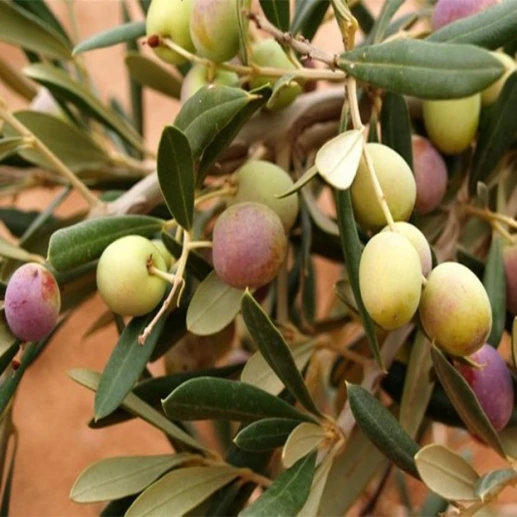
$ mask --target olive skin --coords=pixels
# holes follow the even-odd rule
[[[472,16],[489,7],[496,5],[500,1],[496,0],[438,0],[433,11],[432,26],[435,31],[455,21]]]

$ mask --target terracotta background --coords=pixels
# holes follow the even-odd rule
[[[14,418],[20,437],[11,502],[11,514],[15,516],[45,516],[98,515],[103,505],[78,505],[68,500],[70,488],[80,472],[93,461],[116,455],[146,455],[169,452],[168,444],[162,434],[147,424],[135,421],[100,431],[90,430],[86,425],[92,414],[94,394],[78,386],[66,376],[67,370],[77,367],[88,367],[101,371],[117,338],[114,331],[103,331],[89,338],[82,338],[90,323],[104,310],[97,298],[83,306],[59,332],[55,340],[23,378],[16,400]],[[123,45],[113,48],[87,53],[84,58],[104,99],[113,94],[127,100],[127,88],[123,63]],[[80,32],[78,40],[120,23],[120,2],[116,0],[75,0],[75,8]],[[147,112],[146,131],[152,148],[156,146],[163,125],[172,121],[177,109],[173,101],[152,92],[146,92],[145,100]],[[19,197],[18,204],[23,209],[37,209],[47,204],[56,192],[37,190]],[[482,447],[475,446],[476,465],[483,471],[498,464],[493,454]],[[339,45],[339,35],[332,24],[317,41],[318,46],[331,50]],[[25,62],[22,53],[0,42],[0,53],[16,66],[23,66]],[[54,0],[49,3],[69,30],[70,24],[65,0]],[[325,266],[325,280],[320,284],[321,294],[328,297],[336,270]],[[26,106],[23,100],[9,92],[0,83],[0,95],[7,98],[13,110]],[[63,215],[77,211],[81,206],[81,200],[72,196],[59,212]],[[142,15],[135,1],[129,1],[130,7],[136,19]],[[517,493],[507,490],[504,499],[509,502],[517,499]],[[377,10],[382,2],[368,2]],[[155,372],[160,371],[160,365],[154,365]]]

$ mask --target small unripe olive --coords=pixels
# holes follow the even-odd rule
[[[161,253],[151,241],[141,236],[132,235],[120,238],[109,245],[102,254],[99,260],[97,268],[97,288],[106,305],[114,312],[124,316],[142,316],[152,311],[163,298],[167,285],[165,280],[149,273],[147,263],[151,257],[153,266],[159,270],[166,271],[166,263]]]
[[[497,81],[481,92],[482,105],[487,106],[495,102],[498,98],[502,90],[507,79],[517,68],[515,60],[503,52],[492,52],[493,55],[501,61],[505,68],[505,72]]]
[[[289,70],[295,70],[295,66],[288,57],[278,42],[271,38],[260,41],[253,46],[250,58],[251,62],[259,66],[266,67],[271,67]],[[302,87],[297,81],[291,81],[288,86],[281,89],[276,99],[274,105],[269,109],[276,110],[283,109],[293,102],[302,91]],[[277,77],[261,76],[254,76],[250,82],[250,87],[254,89],[269,83],[273,86],[278,79]]]
[[[408,240],[413,246],[419,255],[421,266],[421,274],[427,277],[432,268],[432,256],[429,244],[423,233],[415,226],[406,222],[395,222],[396,231],[408,239]],[[383,232],[391,231],[388,226],[383,229]]]
[[[286,257],[287,249],[287,240],[282,223],[276,213],[266,205],[252,202],[234,204],[226,209],[219,217],[214,227],[212,253],[214,269],[219,277],[230,286],[237,288],[257,288],[268,283],[276,277]]]
[[[158,250],[161,254],[165,261],[166,267],[169,270],[176,261],[176,259],[169,251],[162,240],[158,238],[150,240],[151,242]]]
[[[428,337],[435,342],[437,346],[449,354],[455,356],[465,356],[476,352],[486,341],[492,327],[492,314],[490,301],[483,285],[473,272],[463,265],[452,262],[446,262],[437,266],[429,275],[423,291],[419,310],[421,322]]]
[[[219,63],[232,59],[239,52],[239,32],[237,2],[233,0],[193,0],[192,16],[190,23],[190,34],[198,55]]]
[[[487,8],[497,4],[499,0],[438,0],[435,6],[432,20],[433,30],[437,30],[455,21],[475,15]]]
[[[209,70],[206,66],[199,64],[194,64],[187,73],[184,78],[181,89],[180,99],[182,104],[204,86],[213,85],[233,86],[235,87],[239,86],[239,77],[235,72],[224,70],[216,70],[212,78]]]
[[[264,204],[271,208],[280,218],[286,232],[290,230],[294,223],[297,217],[299,209],[298,195],[296,193],[282,199],[275,198],[276,195],[282,194],[291,189],[294,183],[288,174],[281,168],[277,165],[266,161],[258,160],[250,160],[238,170],[236,175],[237,187],[237,191],[233,197],[229,199],[228,205],[249,201]]]
[[[430,139],[440,152],[450,155],[458,154],[466,150],[472,144],[478,128],[481,105],[481,95],[477,93],[472,96],[459,99],[443,100],[423,100],[423,115],[424,123]]]
[[[34,263],[26,263],[17,269],[10,278],[6,289],[4,302],[6,322],[14,336],[23,341],[38,341],[47,337],[57,324],[61,306],[60,290],[56,280],[50,271],[40,264]]]
[[[456,367],[474,392],[480,404],[494,428],[498,431],[502,430],[507,424],[512,414],[514,403],[514,389],[511,375],[504,361],[498,353],[496,349],[486,343],[476,352],[468,357],[481,368],[477,368],[464,364],[457,364]]]
[[[415,209],[418,213],[423,214],[429,213],[439,206],[446,193],[448,178],[447,168],[444,159],[428,139],[413,134],[412,139],[413,165],[417,190]]]
[[[152,0],[146,16],[146,33],[148,37],[155,35],[169,38],[184,49],[190,52],[196,51],[190,35],[190,23],[193,0]],[[176,52],[162,45],[152,48],[157,56],[166,62],[177,65],[185,63],[188,60]]]
[[[409,218],[414,207],[416,198],[416,184],[410,167],[400,155],[390,148],[382,144],[376,143],[367,143],[366,148],[375,169],[376,174],[384,194],[391,213],[395,221],[403,221]],[[364,156],[361,161],[355,178],[351,187],[351,195],[354,212],[356,219],[365,229],[378,230],[385,226],[387,222],[380,204],[377,199]]]
[[[408,239],[401,234],[393,232],[381,232],[370,239],[363,251],[360,262],[359,271],[360,290],[366,308],[369,314],[376,323],[387,330],[396,329],[407,323],[412,319],[418,308],[421,292],[421,265],[419,256],[415,249]]]

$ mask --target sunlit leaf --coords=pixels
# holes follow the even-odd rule
[[[501,469],[489,472],[483,475],[477,482],[474,488],[475,495],[479,497],[483,501],[489,497],[497,494],[501,490],[510,484],[515,484],[517,479],[517,472],[512,469]]]
[[[106,30],[91,36],[76,46],[73,50],[74,55],[97,49],[108,47],[140,38],[146,34],[145,21],[136,21],[123,24]]]
[[[296,462],[310,453],[322,443],[326,436],[324,429],[319,425],[311,423],[302,423],[291,432],[282,450],[282,462],[285,468],[291,468]]]

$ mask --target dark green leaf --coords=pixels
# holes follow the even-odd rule
[[[183,79],[177,70],[170,67],[166,69],[158,64],[156,61],[149,58],[136,52],[128,52],[125,56],[125,62],[132,80],[141,85],[149,88],[175,99],[179,99],[181,90],[181,86]]]
[[[490,249],[488,255],[483,279],[483,283],[489,297],[492,310],[492,327],[487,342],[494,347],[498,347],[505,327],[506,315],[506,286],[505,273],[503,259],[503,251],[501,239],[498,235],[494,233]]]
[[[154,317],[159,308],[148,315],[132,319],[122,333],[103,371],[95,397],[94,409],[96,420],[107,416],[119,407],[126,396],[132,389],[135,382],[139,379],[147,364],[161,332],[166,318],[160,319],[143,345],[138,342],[139,336]]]
[[[187,137],[177,126],[166,126],[162,133],[158,149],[157,170],[160,187],[170,212],[180,225],[186,230],[190,230],[193,221],[195,188],[194,168],[191,149]]]
[[[212,266],[200,255],[194,250],[190,251],[187,263],[187,268],[198,280],[203,281],[213,270]],[[161,237],[166,247],[173,256],[177,259],[180,257],[183,249],[182,245],[167,232],[165,230],[161,232]]]
[[[515,38],[515,28],[517,25],[517,4],[512,1],[505,1],[497,5],[481,11],[479,14],[456,21],[431,34],[427,39],[436,42],[463,43],[473,44],[493,50],[498,48]]]
[[[67,73],[59,68],[48,64],[39,63],[30,65],[24,69],[24,73],[30,78],[48,88],[58,101],[59,100],[72,103],[85,113],[112,129],[137,150],[144,151],[141,137],[132,127],[113,111],[105,106],[84,86],[78,82],[73,80]]]
[[[381,452],[396,465],[419,480],[419,475],[415,465],[414,456],[419,451],[419,446],[404,430],[393,415],[371,394],[365,389],[360,386],[347,383],[348,398],[352,412],[357,422],[365,434]]]
[[[69,43],[63,36],[46,23],[39,19],[34,15],[15,5],[6,1],[0,1],[0,39],[9,43],[20,47],[24,49],[42,54],[50,58],[63,59],[69,59],[71,56],[71,48]]]
[[[243,296],[241,304],[241,310],[243,318],[250,334],[256,343],[266,361],[293,396],[309,411],[318,416],[322,416],[315,404],[299,371],[289,348],[282,335],[250,293],[246,291]]]
[[[71,269],[87,263],[100,257],[105,248],[114,241],[126,235],[141,235],[147,237],[151,237],[162,228],[164,221],[155,217],[136,215],[124,215],[126,216],[109,217],[87,220],[59,230],[51,235],[47,260],[56,270],[61,271]]]
[[[100,517],[120,517],[124,515],[128,509],[132,504],[138,495],[134,495],[112,501],[104,507],[101,513],[100,512]]]
[[[162,403],[166,414],[172,419],[185,420],[226,419],[241,421],[251,421],[266,418],[288,418],[300,421],[312,421],[310,417],[299,412],[286,402],[255,387],[242,382],[206,377],[189,380],[172,392]]]
[[[359,24],[359,26],[365,35],[369,34],[373,28],[375,23],[375,19],[369,10],[367,6],[365,6],[363,1],[359,0],[353,4],[350,8],[351,12],[356,19]]]
[[[477,496],[481,498],[482,501],[486,500],[487,496],[495,495],[502,489],[510,483],[514,483],[517,478],[517,472],[512,469],[501,469],[489,472],[483,475],[478,481],[475,487],[474,491]]]
[[[462,419],[469,431],[478,436],[488,443],[491,447],[503,457],[505,457],[503,447],[497,433],[493,427],[485,413],[481,407],[475,394],[462,376],[449,362],[440,350],[433,346],[431,349],[431,353],[435,370],[440,381],[451,402]]]
[[[16,237],[21,237],[39,216],[41,212],[20,210],[13,208],[0,208],[0,220],[7,228],[12,235]]]
[[[289,7],[289,1],[283,0],[260,0],[260,4],[263,11],[268,20],[285,33],[289,30],[290,14]]]
[[[517,72],[513,72],[508,78],[495,104],[490,112],[489,119],[479,135],[478,142],[474,155],[472,170],[469,179],[469,190],[471,194],[475,194],[478,182],[482,181],[486,183],[492,172],[496,170],[499,163],[517,135],[517,119],[511,115],[517,108]]]
[[[447,99],[460,98],[472,95],[487,87],[498,79],[504,73],[504,67],[499,60],[486,51],[472,45],[447,44],[405,39],[360,48],[341,54],[339,61],[340,68],[360,80],[396,93],[428,99]]]
[[[380,43],[384,38],[389,25],[392,18],[400,7],[404,2],[404,0],[386,0],[383,5],[381,11],[369,36],[368,40],[375,44],[376,43]]]
[[[11,365],[12,361],[17,354],[20,348],[21,342],[20,340],[15,340],[7,349],[3,350],[0,356],[0,374],[2,373]]]
[[[371,350],[378,364],[384,369],[377,339],[375,326],[366,309],[363,302],[360,290],[359,281],[359,264],[362,252],[361,245],[355,222],[350,194],[349,190],[344,191],[340,190],[336,192],[336,201],[338,222],[343,253],[351,287],[367,334]]]
[[[309,40],[312,40],[318,29],[329,7],[329,0],[297,0],[290,31],[291,33],[296,34],[300,32],[303,36]]]
[[[239,514],[242,517],[268,517],[273,516],[284,517],[290,517],[297,514],[303,507],[309,495],[315,470],[316,452],[314,452],[301,459],[288,469],[278,476],[270,487],[252,504]]]
[[[401,95],[389,92],[387,92],[383,99],[380,118],[382,137],[382,143],[390,147],[403,157],[406,162],[413,170],[413,163],[411,133],[411,125],[408,107],[405,98]]]
[[[23,0],[14,0],[14,3],[20,7],[36,16],[40,21],[53,29],[64,37],[68,43],[70,39],[63,27],[50,8],[46,4],[45,0],[35,0],[31,1]]]
[[[234,443],[240,448],[250,452],[261,452],[268,451],[283,446],[292,431],[299,425],[299,421],[282,418],[268,418],[251,423],[240,431],[234,438]]]
[[[99,33],[95,34],[79,44],[73,49],[73,54],[75,55],[93,50],[112,46],[118,44],[133,41],[145,35],[146,33],[145,21],[136,21],[127,23],[111,28]]]

